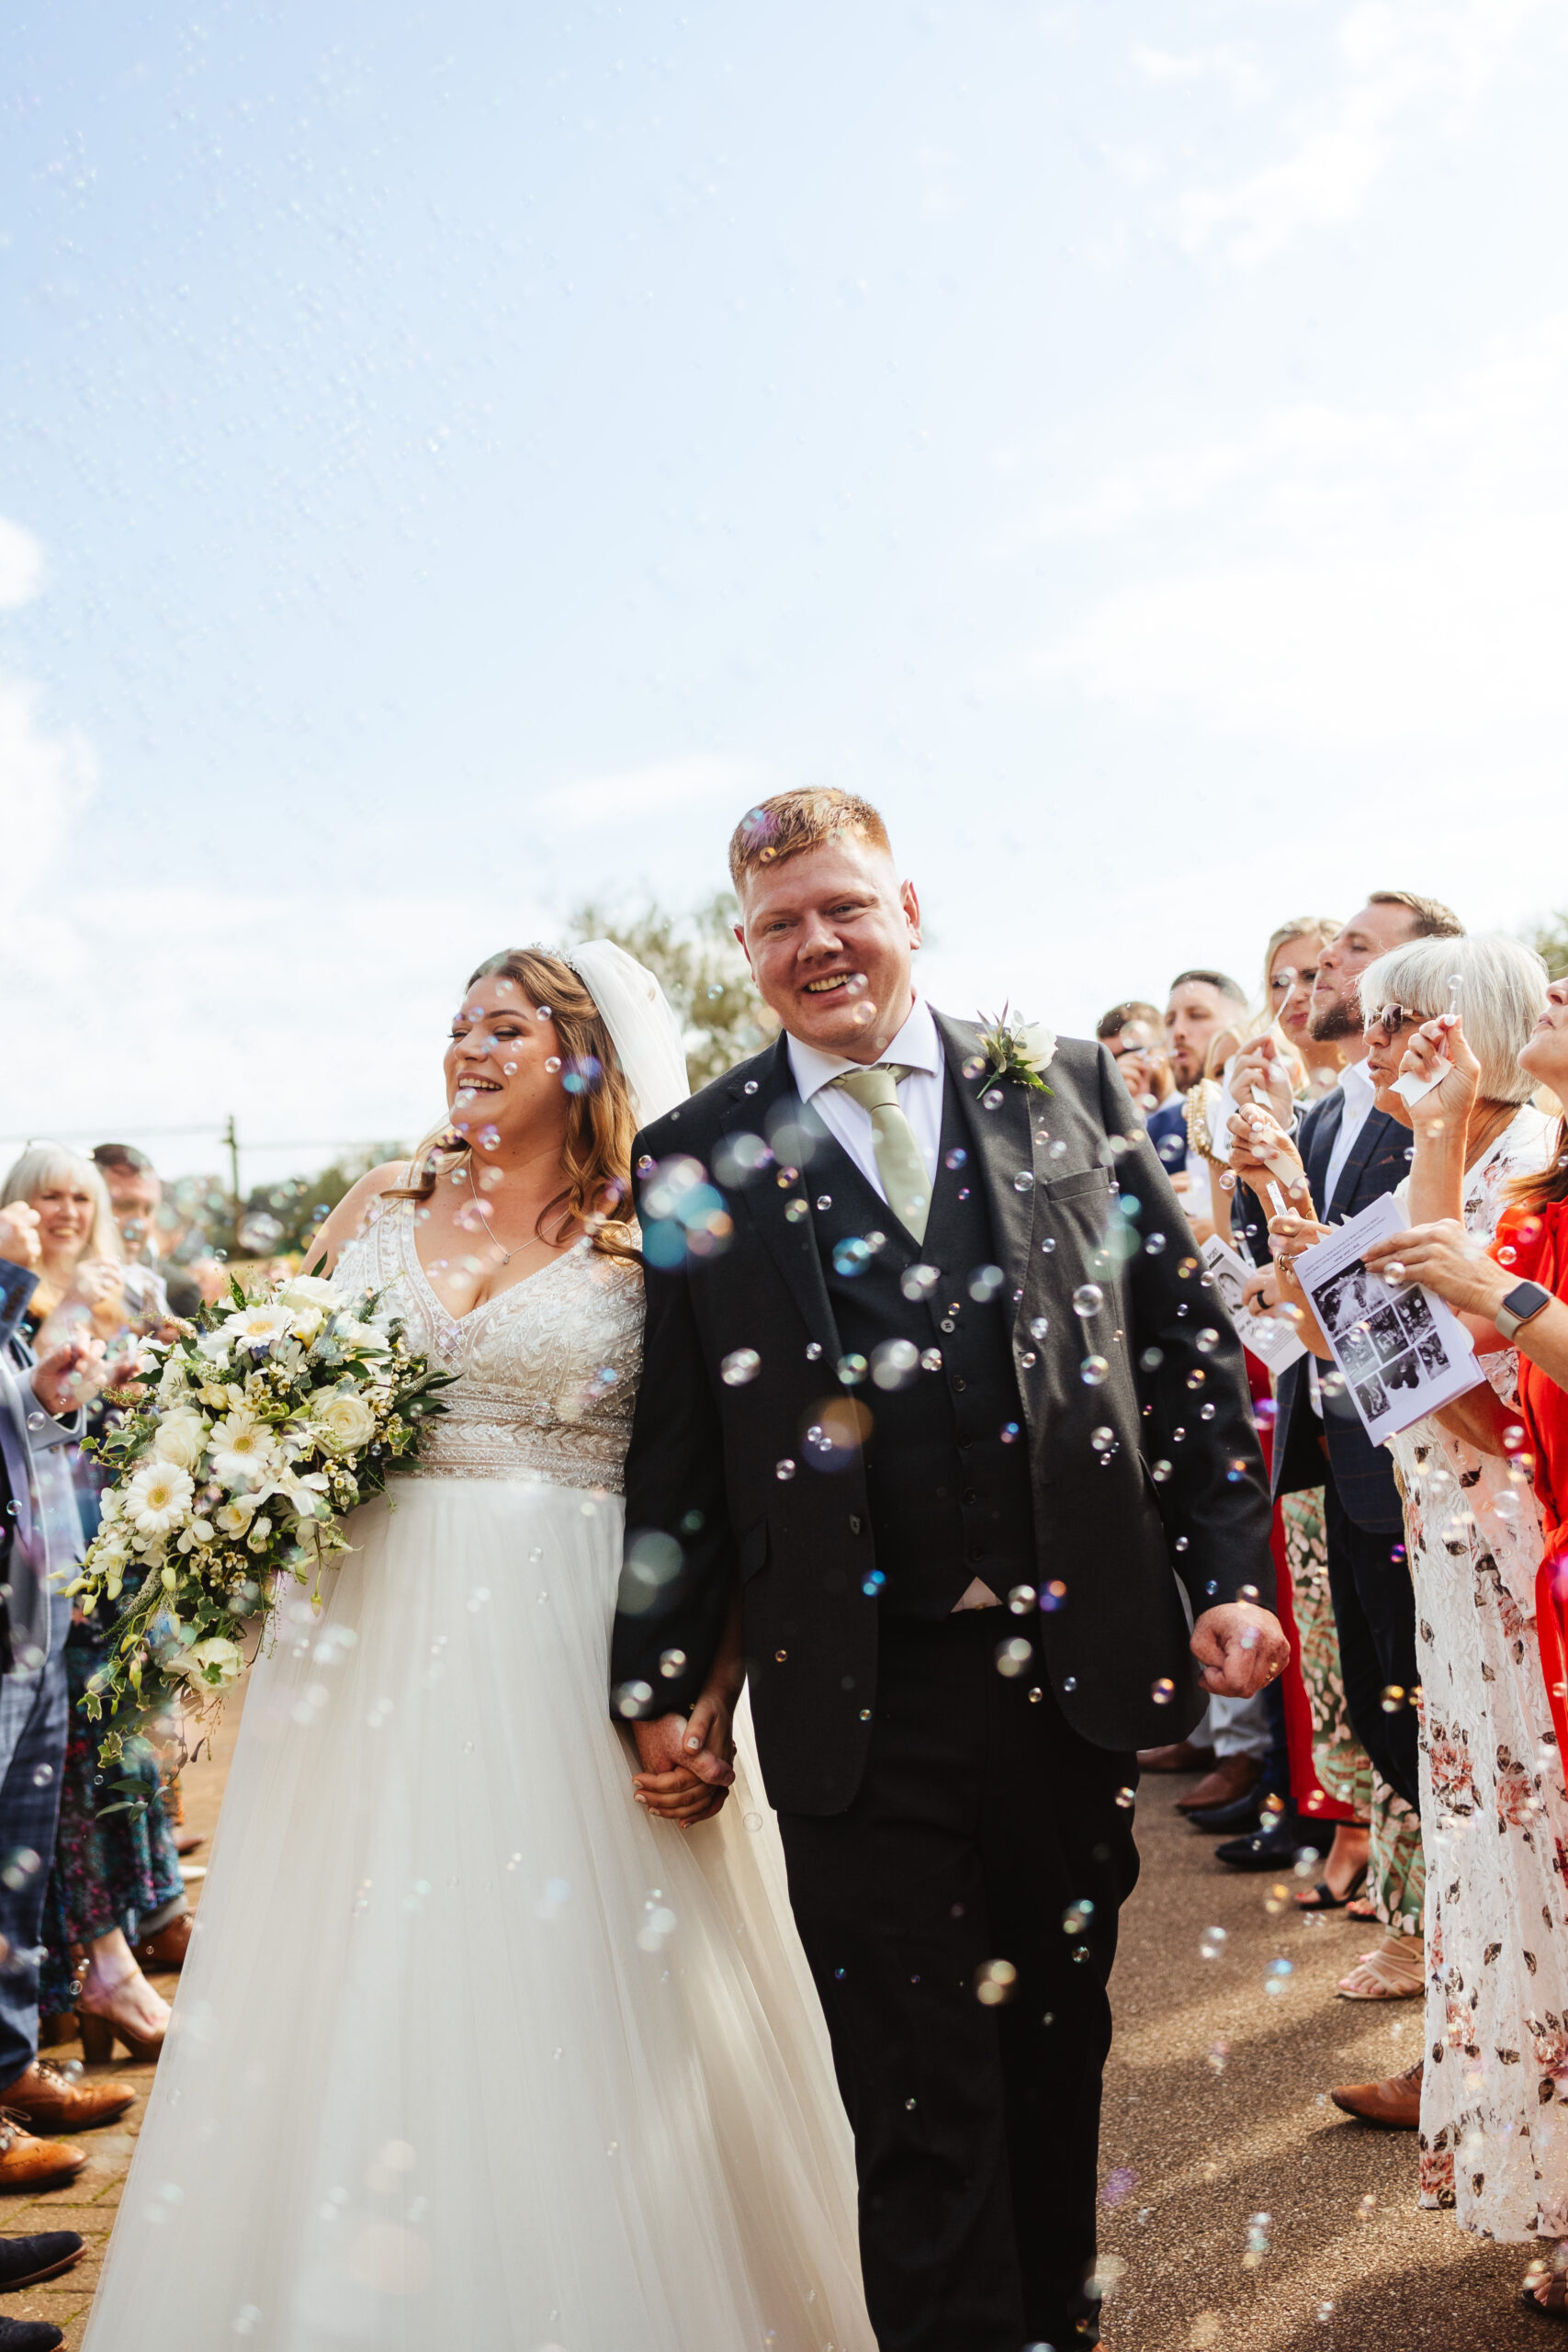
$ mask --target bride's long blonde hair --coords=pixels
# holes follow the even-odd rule
[[[510,979],[536,1010],[547,1008],[560,1044],[568,1106],[567,1125],[561,1158],[563,1184],[541,1212],[535,1229],[538,1238],[558,1242],[569,1225],[579,1224],[596,1251],[614,1258],[637,1259],[629,1211],[632,1146],[637,1128],[628,1085],[605,1023],[583,980],[559,957],[537,947],[511,948],[486,959],[468,978],[467,988],[497,977]],[[440,1174],[460,1167],[470,1148],[468,1138],[446,1124],[424,1139],[412,1157],[407,1183],[389,1190],[384,1198],[428,1200]]]

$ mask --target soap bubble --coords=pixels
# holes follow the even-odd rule
[[[1151,1700],[1157,1705],[1168,1705],[1173,1702],[1175,1695],[1175,1686],[1171,1679],[1163,1677],[1156,1679],[1151,1686]]]
[[[721,1363],[721,1376],[725,1385],[735,1386],[745,1385],[755,1379],[760,1370],[761,1359],[756,1350],[748,1347],[732,1351],[724,1357]]]
[[[995,1959],[981,1962],[975,1978],[976,1996],[983,2006],[992,2007],[1003,2005],[1011,1999],[1016,1985],[1018,1973],[1014,1963],[1003,1959]]]
[[[1100,1283],[1089,1283],[1075,1288],[1072,1302],[1074,1312],[1086,1320],[1098,1312],[1104,1303],[1104,1293]]]
[[[1091,1387],[1101,1385],[1109,1378],[1110,1365],[1106,1357],[1092,1353],[1084,1360],[1080,1367],[1080,1378],[1083,1384]]]

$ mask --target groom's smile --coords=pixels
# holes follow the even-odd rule
[[[765,1001],[793,1036],[821,1050],[863,1064],[876,1061],[906,1021],[913,1004],[911,957],[919,942],[919,906],[912,884],[900,882],[888,853],[849,831],[744,876],[738,933]]]

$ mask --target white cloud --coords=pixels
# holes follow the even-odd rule
[[[1339,64],[1338,85],[1324,105],[1297,109],[1287,125],[1288,146],[1277,159],[1227,187],[1190,188],[1179,200],[1175,216],[1180,242],[1191,252],[1216,243],[1234,263],[1250,266],[1273,256],[1304,230],[1342,225],[1358,216],[1408,126],[1458,128],[1495,80],[1526,25],[1547,7],[1550,0],[1359,0],[1340,19],[1337,39]]]
[[[1140,44],[1133,48],[1133,64],[1147,78],[1161,83],[1218,79],[1226,85],[1235,103],[1247,106],[1268,94],[1271,86],[1269,77],[1256,62],[1224,43],[1193,54],[1180,55]]]
[[[42,569],[42,548],[35,537],[22,526],[0,516],[0,609],[14,609],[28,602],[37,592]]]
[[[582,780],[549,790],[536,805],[540,812],[572,829],[587,829],[605,823],[657,815],[719,796],[754,795],[761,775],[756,763],[713,754],[693,754]]]
[[[1495,760],[1555,774],[1568,717],[1568,462],[1560,430],[1568,391],[1568,319],[1556,320],[1495,351],[1488,362],[1406,411],[1295,408],[1236,444],[1168,455],[1101,485],[1053,517],[1055,528],[1123,534],[1130,543],[1122,578],[1040,656],[1038,673],[1093,697],[1146,712],[1185,710],[1203,727],[1351,752],[1400,743],[1442,765]],[[1162,526],[1174,515],[1181,560],[1161,561]]]
[[[25,682],[0,678],[0,854],[4,863],[8,903],[6,921],[13,922],[17,902],[32,891],[63,843],[70,825],[89,799],[97,781],[96,764],[88,741],[74,729],[51,734],[38,723],[38,689]]]

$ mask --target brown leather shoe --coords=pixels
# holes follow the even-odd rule
[[[1345,2112],[1381,2128],[1416,2129],[1419,2123],[1424,2061],[1419,2061],[1404,2074],[1386,2080],[1337,2087],[1329,2094],[1334,2104]]]
[[[1190,1740],[1137,1751],[1137,1760],[1143,1772],[1180,1772],[1210,1770],[1215,1762],[1215,1752],[1212,1747],[1194,1746]]]
[[[193,1915],[187,1911],[178,1917],[153,1936],[144,1939],[134,1947],[135,1957],[143,1971],[180,1971],[187,1955],[194,1924]]]
[[[0,2090],[0,2106],[17,2115],[25,2124],[45,2133],[92,2129],[119,2119],[135,2099],[135,2087],[112,2080],[77,2081],[52,2061],[40,2058],[10,2085]]]
[[[35,2193],[74,2178],[88,2163],[86,2151],[69,2143],[33,2137],[8,2118],[0,2117],[0,2192]]]
[[[1222,1758],[1198,1785],[1175,1801],[1175,1809],[1184,1814],[1238,1802],[1251,1794],[1262,1778],[1262,1763],[1258,1758],[1238,1755]]]

